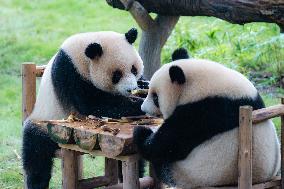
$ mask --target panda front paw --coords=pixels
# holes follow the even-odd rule
[[[138,147],[138,148],[142,146],[143,146],[143,145],[145,141],[153,132],[150,128],[145,127],[141,126],[139,126],[134,128],[133,138],[134,142]]]

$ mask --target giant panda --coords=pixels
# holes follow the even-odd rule
[[[252,106],[254,110],[265,107],[262,99],[253,84],[241,74],[218,63],[207,60],[197,59],[187,59],[184,53],[179,53],[175,53],[176,55],[180,54],[181,57],[175,56],[175,61],[164,65],[154,74],[150,81],[148,94],[142,105],[142,110],[152,115],[162,115],[164,122],[156,133],[142,126],[134,128],[134,141],[137,146],[138,150],[143,157],[153,163],[156,172],[159,178],[166,184],[184,189],[213,186],[225,186],[237,184],[238,178],[238,166],[237,168],[239,111],[239,106],[248,105]],[[274,126],[271,120],[269,120],[258,124],[253,127],[253,158],[252,162],[253,166],[252,171],[253,183],[257,183],[266,181],[276,175],[280,165],[280,150],[279,143]]]
[[[30,120],[50,120],[66,118],[72,111],[84,115],[92,115],[119,118],[123,116],[140,115],[144,114],[140,108],[143,100],[129,98],[130,91],[137,88],[137,82],[143,72],[143,63],[138,53],[132,45],[137,37],[137,30],[133,28],[124,34],[109,31],[101,32],[94,32],[75,34],[64,41],[59,50],[49,62],[46,68],[41,81],[35,105],[31,114],[24,123],[23,140],[23,166],[27,180],[27,185],[29,189],[47,189],[51,177],[52,159],[58,145],[50,140],[46,132],[30,122]]]

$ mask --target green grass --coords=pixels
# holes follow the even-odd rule
[[[0,80],[0,188],[7,189],[22,188],[23,184],[21,163],[16,154],[21,155],[21,89],[20,68],[21,62],[35,62],[39,64],[45,64],[57,50],[64,39],[74,33],[90,31],[111,30],[121,32],[125,32],[136,24],[128,13],[109,7],[104,0],[93,1],[89,0],[51,0],[47,1],[39,0],[0,0]],[[171,52],[178,47],[187,47],[193,57],[206,58],[221,62],[246,74],[263,71],[273,73],[272,79],[268,84],[276,82],[280,73],[283,69],[284,54],[283,49],[284,39],[279,34],[279,28],[273,24],[250,24],[242,26],[229,24],[218,19],[197,17],[192,18],[184,17],[179,22],[163,51],[162,62],[169,62]],[[84,163],[84,175],[88,177],[103,174],[103,159],[99,157],[94,159],[86,156]],[[54,189],[60,188],[61,180],[60,164],[59,160],[55,160],[55,164],[51,186]],[[267,105],[277,104],[280,100],[273,95],[264,94],[264,98]],[[279,119],[274,122],[279,129]]]

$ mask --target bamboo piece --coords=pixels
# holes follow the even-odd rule
[[[284,189],[284,178],[283,180],[284,174],[284,114],[282,114],[281,119],[281,178],[282,176],[281,181],[281,188]],[[281,104],[284,105],[284,97],[282,98],[281,99]]]
[[[62,151],[62,184],[63,189],[78,189],[78,183],[79,179],[82,177],[81,166],[82,168],[81,158],[79,154],[75,151],[73,151],[66,149],[61,149]]]
[[[280,105],[271,106],[269,107],[256,110],[254,110],[252,114],[253,124],[259,123],[265,121],[265,120],[280,116],[280,115],[284,115],[284,104],[280,104]]]
[[[105,160],[105,177],[109,178],[110,180],[109,184],[107,185],[114,185],[118,183],[118,161],[114,159],[111,159],[106,157]]]
[[[108,177],[104,176],[101,176],[97,177],[89,178],[87,179],[83,179],[79,180],[78,188],[81,189],[91,189],[99,187],[108,185],[110,183],[110,179]]]
[[[33,109],[35,103],[36,97],[36,65],[33,63],[23,63],[22,66],[22,121],[24,121],[31,113]]]
[[[123,189],[138,189],[140,188],[138,168],[138,158],[136,159],[131,159],[122,162],[123,180]]]
[[[242,106],[241,108],[240,106],[239,135],[239,149],[238,168],[239,172],[238,187],[240,189],[251,189],[252,187],[252,135],[252,107],[248,106]]]

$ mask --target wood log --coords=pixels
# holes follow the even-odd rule
[[[97,141],[97,134],[95,133],[93,133],[87,130],[79,129],[74,129],[74,138],[75,142],[80,148],[91,151],[92,150],[95,148]]]
[[[284,106],[282,103],[281,105],[277,105],[268,107],[266,108],[255,110],[254,110],[252,114],[253,124],[259,123],[264,121],[268,119],[269,119],[283,115],[284,115]]]
[[[91,189],[95,188],[109,185],[110,181],[110,178],[109,178],[105,176],[98,176],[100,177],[96,177],[85,179],[83,179],[79,180],[78,187],[80,189]]]
[[[238,188],[241,189],[251,189],[252,187],[252,118],[252,107],[248,106],[242,106],[241,108],[240,106],[239,135],[239,150],[238,155],[239,153],[238,162],[239,177],[238,180]]]
[[[174,16],[211,16],[219,18],[228,21],[232,23],[243,24],[251,22],[267,22],[276,23],[282,28],[284,28],[284,2],[281,0],[233,0],[235,1],[227,0],[220,1],[212,0],[198,0],[194,1],[188,0],[175,1],[169,0],[136,0],[149,12],[157,13],[161,15]],[[106,0],[108,4],[115,8],[125,10],[124,6],[120,0]]]
[[[65,126],[64,124],[59,125],[52,123],[48,123],[47,126],[48,131],[49,135],[53,141],[57,142],[58,143],[65,144],[72,143],[73,140],[74,142],[73,136],[73,132],[74,134],[73,128]]]
[[[156,119],[143,119],[129,123],[125,123],[125,120],[114,120],[111,122],[88,120],[70,122],[62,120],[40,121],[33,120],[34,123],[39,125],[43,129],[47,129],[51,139],[58,143],[63,144],[76,144],[82,149],[87,151],[91,151],[95,149],[100,149],[105,156],[111,158],[115,157],[119,155],[132,154],[136,152],[136,146],[132,143],[133,131],[134,127],[138,125],[142,125],[150,128],[154,130],[162,123],[161,119],[154,118]],[[111,132],[113,131],[120,131],[117,133]],[[107,127],[108,129],[103,129]]]

